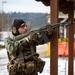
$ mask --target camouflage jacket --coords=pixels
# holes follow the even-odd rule
[[[45,43],[42,34],[38,33],[37,34],[33,34],[26,37],[23,37],[24,34],[23,35],[20,35],[20,38],[19,39],[16,39],[16,40],[12,39],[9,37],[5,39],[5,47],[6,47],[7,51],[9,53],[10,56],[13,55],[13,56],[20,56],[20,55],[25,56],[26,55],[29,54],[29,55],[33,53],[36,53],[36,45],[44,44]],[[15,36],[14,36],[15,39]],[[48,35],[48,34],[47,34]],[[19,35],[18,36],[19,36]],[[23,38],[22,38],[23,37]]]

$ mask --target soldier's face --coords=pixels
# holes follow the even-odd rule
[[[24,34],[27,33],[27,26],[24,22],[23,24],[21,24],[20,28],[18,30],[20,34]]]

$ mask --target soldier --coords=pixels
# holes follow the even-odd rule
[[[40,54],[36,53],[36,45],[44,44],[45,43],[41,32],[35,33],[33,33],[27,36],[22,38],[23,35],[27,34],[28,30],[27,32],[27,26],[25,22],[23,20],[19,19],[15,19],[13,22],[12,29],[12,34],[14,35],[13,37],[9,37],[5,39],[5,47],[6,47],[9,59],[9,61],[7,65],[7,68],[9,72],[9,75],[38,75],[38,71],[40,73],[42,73],[45,63],[45,61],[43,61],[40,57],[39,59],[39,55]],[[14,40],[14,38],[18,37],[16,36],[20,36],[19,39]],[[45,31],[48,36],[51,34],[48,34],[48,31]]]

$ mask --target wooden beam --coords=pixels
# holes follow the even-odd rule
[[[50,40],[51,40],[51,52],[50,57],[51,55],[50,62],[50,74],[53,75],[58,75],[58,29],[55,29],[53,32],[53,33]],[[60,0],[50,0],[51,6],[51,23],[58,23],[58,1]]]
[[[73,0],[65,0],[68,1],[75,1]]]
[[[74,69],[73,71],[73,66],[74,62],[73,64],[74,56],[74,25],[73,24],[69,26],[68,31],[69,31],[68,35],[69,41],[68,40],[69,48],[69,54],[68,67],[68,75],[73,75],[74,71],[73,73]],[[71,2],[70,1],[68,5],[69,9],[68,10],[69,20],[73,20],[74,18],[74,5],[72,1]]]

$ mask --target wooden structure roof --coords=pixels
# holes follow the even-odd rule
[[[51,13],[50,11],[51,16],[50,17],[51,23],[58,23],[58,18],[59,12],[62,12],[66,14],[67,12],[68,16],[68,20],[74,20],[74,16],[75,4],[75,0],[37,0],[35,1],[40,1],[46,6],[50,6],[51,8]],[[51,44],[50,59],[50,75],[58,75],[58,29],[56,29],[53,31],[53,35],[52,33],[50,40],[51,40]],[[73,61],[74,59],[74,24],[71,24],[68,28],[68,46],[69,44],[68,51],[69,54],[68,59],[68,75],[74,75],[74,71],[73,73],[74,69],[73,67],[74,63]]]
[[[59,0],[59,11],[65,13],[65,14],[68,13],[68,3],[71,1],[73,1],[74,2],[74,6],[75,4],[75,0],[63,0]],[[52,0],[35,0],[39,2],[40,1],[46,6],[50,6],[50,1]]]

